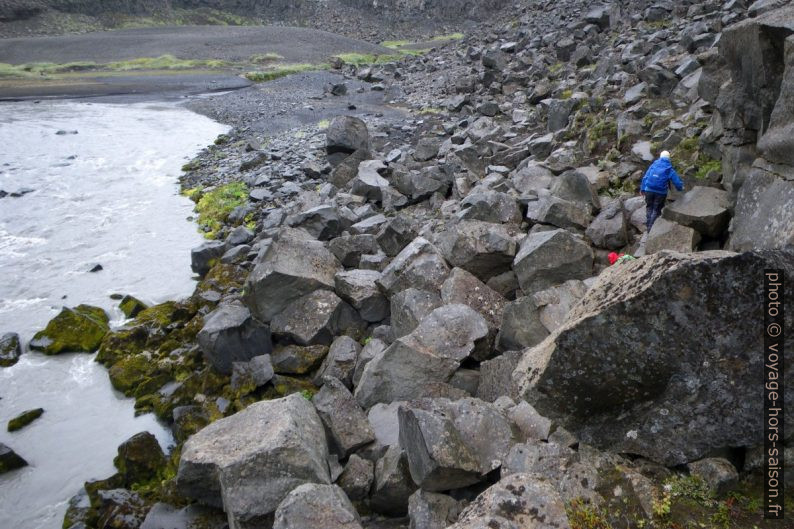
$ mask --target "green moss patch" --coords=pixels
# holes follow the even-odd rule
[[[249,190],[247,185],[242,182],[234,182],[219,187],[213,190],[205,192],[198,201],[195,209],[199,213],[198,223],[207,238],[213,239],[231,212],[237,207],[247,202]]]
[[[86,305],[80,305],[73,309],[65,307],[57,316],[50,321],[45,329],[36,333],[30,343],[30,348],[50,355],[59,354],[63,352],[93,352],[99,347],[102,340],[109,330],[109,318],[103,309]]]
[[[8,422],[7,431],[10,432],[18,431],[28,425],[41,416],[45,411],[41,408],[36,408],[38,409],[29,410],[22,413]]]
[[[136,298],[132,296],[126,295],[122,300],[119,305],[120,310],[122,311],[127,318],[133,318],[139,314],[139,313],[148,308],[148,306]]]

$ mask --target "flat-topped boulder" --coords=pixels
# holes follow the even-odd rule
[[[691,228],[703,235],[714,238],[719,237],[727,227],[730,219],[730,201],[728,192],[721,189],[709,187],[696,186],[681,198],[664,208],[662,215],[666,219]]]

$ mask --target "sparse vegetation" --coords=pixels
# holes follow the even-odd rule
[[[711,172],[715,172],[720,173],[722,170],[722,163],[718,160],[709,160],[702,163],[699,167],[694,177],[699,180],[705,180]]]
[[[279,54],[275,53],[266,53],[264,54],[258,54],[252,55],[249,59],[250,62],[254,64],[261,64],[284,60],[284,57]]]
[[[200,229],[205,232],[205,237],[213,239],[230,213],[237,207],[245,203],[249,192],[247,185],[241,182],[234,182],[204,193],[198,201],[195,209],[199,215],[198,222]]]
[[[569,503],[566,507],[566,511],[571,529],[614,529],[609,522],[606,514],[599,507],[586,502],[586,500],[578,499]]]
[[[340,59],[345,63],[359,66],[364,65],[383,64],[400,60],[403,56],[399,54],[387,54],[383,55],[355,53],[345,53],[333,56]]]
[[[0,62],[0,78],[21,78],[42,77],[79,72],[124,72],[142,70],[158,70],[203,69],[219,69],[232,66],[228,62],[219,60],[179,59],[171,55],[163,55],[159,57],[150,58],[146,57],[107,63],[97,63],[89,61],[82,61],[59,64],[53,63],[30,63],[15,65]]]
[[[430,39],[436,41],[457,40],[461,40],[465,38],[464,34],[460,32],[457,32],[448,34],[435,36]]]
[[[316,65],[305,63],[300,63],[296,64],[291,64],[283,65],[266,70],[249,72],[244,75],[250,81],[258,83],[271,81],[277,79],[293,74],[316,70],[327,69],[327,65]]]

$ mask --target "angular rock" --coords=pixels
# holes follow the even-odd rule
[[[410,529],[444,529],[456,521],[461,511],[462,507],[460,502],[449,496],[442,494],[419,490],[409,497],[409,505]]]
[[[188,439],[183,448],[176,480],[177,489],[186,497],[225,510],[231,525],[235,527],[252,526],[266,519],[292,490],[305,483],[330,484],[327,447],[322,423],[310,402],[297,393],[281,399],[258,402],[231,416],[212,423]]]
[[[565,229],[584,230],[588,227],[592,220],[592,216],[589,212],[589,207],[583,203],[566,200],[541,192],[538,199],[529,203],[527,209],[527,219],[533,222]]]
[[[397,256],[402,250],[416,238],[417,233],[412,222],[406,217],[402,215],[397,215],[386,224],[377,235],[377,241],[385,254],[391,257]]]
[[[336,292],[343,299],[351,304],[365,321],[372,322],[380,322],[389,316],[389,302],[377,286],[377,282],[381,277],[381,273],[373,270],[352,270],[337,273],[335,277]]]
[[[393,184],[400,193],[409,199],[410,203],[415,203],[420,202],[428,198],[437,193],[442,195],[446,195],[451,183],[450,179],[438,166],[431,166],[422,169],[396,173],[393,178]]]
[[[350,116],[338,116],[332,120],[326,132],[326,151],[332,162],[340,159],[332,156],[337,154],[348,155],[358,150],[367,150],[369,147],[369,133],[366,124],[361,119]],[[344,160],[344,155],[340,158]]]
[[[570,279],[585,279],[593,275],[593,252],[586,243],[569,232],[559,229],[558,230],[541,232],[530,234],[522,241],[520,249],[512,265],[522,290],[528,294],[542,290]]]
[[[0,475],[28,465],[28,463],[21,457],[14,452],[11,448],[0,442]]]
[[[527,401],[522,401],[508,411],[508,417],[513,424],[520,430],[526,440],[547,440],[551,432],[552,422],[538,413]]]
[[[554,179],[554,174],[547,168],[535,162],[531,162],[526,165],[519,167],[511,177],[511,181],[515,189],[523,196],[535,193],[542,189],[549,189]]]
[[[666,207],[662,213],[663,218],[691,228],[705,236],[715,238],[720,236],[727,227],[730,219],[730,202],[728,193],[724,190],[708,187],[695,186],[681,198]]]
[[[256,265],[247,279],[245,288],[247,305],[255,317],[264,322],[269,322],[295,300],[318,289],[334,289],[334,277],[339,268],[339,264],[334,255],[327,250],[321,242],[308,239],[301,230],[291,230],[287,229],[280,232],[278,237],[256,261]]]
[[[440,252],[428,241],[422,237],[418,237],[402,250],[384,270],[381,277],[378,281],[379,286],[390,296],[411,287],[437,292],[449,273],[449,268]]]
[[[368,497],[374,478],[374,464],[370,461],[362,458],[355,454],[352,454],[337,482],[351,501],[361,501]]]
[[[323,345],[318,345],[303,347],[292,345],[277,347],[271,354],[271,360],[275,373],[287,375],[303,375],[311,372],[320,367],[324,359],[328,353],[328,347]]]
[[[361,345],[347,335],[334,338],[327,355],[314,380],[316,385],[322,385],[325,377],[332,377],[340,381],[348,388],[352,388],[352,380],[358,357],[361,350]]]
[[[695,250],[701,238],[699,233],[692,229],[670,221],[664,218],[658,218],[649,233],[645,245],[645,253],[648,255],[664,250],[668,250],[687,253]]]
[[[448,305],[436,309],[423,319],[417,328],[410,334],[397,340],[367,365],[355,393],[357,401],[366,409],[380,402],[388,403],[397,400],[405,400],[427,396],[449,395],[452,388],[446,384],[465,358],[474,353],[478,342],[489,334],[487,324],[483,317],[468,306],[462,305]]]
[[[551,194],[556,197],[571,202],[585,204],[590,208],[590,212],[597,211],[600,207],[600,200],[594,187],[585,173],[581,171],[571,170],[563,173],[555,179],[550,189]]]
[[[10,432],[18,431],[31,423],[40,417],[44,411],[42,407],[25,411],[8,421],[7,427],[7,431]]]
[[[418,326],[420,321],[431,312],[443,304],[440,295],[435,292],[412,288],[408,288],[392,296],[390,307],[392,334],[395,339],[409,334]]]
[[[365,368],[368,363],[389,346],[385,342],[378,338],[371,338],[365,344],[358,355],[353,376],[353,385],[357,386]]]
[[[521,222],[521,212],[515,199],[509,195],[505,193],[494,191],[486,191],[482,192],[474,192],[468,195],[461,202],[461,211],[457,216],[462,219],[479,220],[487,222],[500,223],[513,223],[517,224]]]
[[[121,301],[119,305],[120,310],[124,313],[125,317],[129,318],[133,318],[137,316],[140,312],[148,308],[148,306],[136,298],[127,294]]]
[[[512,383],[513,373],[522,355],[521,351],[508,351],[501,355],[481,363],[480,370],[480,379],[476,396],[480,399],[489,402],[494,402],[501,397],[507,396],[512,394]]]
[[[335,336],[346,331],[359,332],[367,326],[360,318],[356,311],[333,292],[326,290],[317,290],[292,302],[280,313],[272,319],[271,328],[274,334],[288,338],[298,345],[329,345]]]
[[[15,364],[18,360],[22,353],[19,336],[17,333],[4,333],[0,338],[0,367],[8,367]]]
[[[376,237],[370,234],[363,234],[359,235],[348,235],[336,238],[329,242],[328,248],[343,266],[350,268],[358,265],[363,255],[376,253],[379,249],[378,243]]]
[[[794,208],[790,207],[794,199],[794,182],[785,180],[768,171],[754,169],[749,175],[739,190],[729,243],[729,249],[736,251],[745,251],[754,249],[779,248],[794,244]]]
[[[441,287],[441,299],[445,305],[456,304],[461,304],[469,306],[483,316],[491,329],[495,333],[501,324],[506,300],[499,294],[488,287],[473,275],[463,269],[455,268]]]
[[[737,485],[739,479],[739,475],[735,467],[727,460],[723,458],[707,458],[687,464],[690,475],[700,477],[708,486],[712,493],[719,495],[727,493]]]
[[[331,377],[326,377],[323,382],[323,388],[313,397],[312,401],[325,427],[334,452],[344,458],[359,448],[375,440],[374,433],[363,410],[359,406],[350,392],[338,379]]]
[[[141,432],[131,437],[118,447],[118,453],[114,460],[114,464],[127,486],[147,481],[157,476],[158,471],[164,468],[166,463],[166,458],[156,438],[150,432]]]
[[[532,296],[525,296],[505,305],[497,339],[497,346],[502,351],[519,350],[536,345],[548,336],[549,332],[541,320],[539,307]]]
[[[269,382],[275,374],[270,355],[261,355],[253,358],[247,362],[234,362],[231,380],[231,386],[233,390],[238,391],[246,389],[250,391],[263,386]]]
[[[466,270],[485,282],[492,277],[508,271],[517,251],[516,232],[505,225],[499,225],[483,221],[465,220],[449,226],[437,236],[436,244],[441,253],[451,265]]]
[[[761,303],[764,269],[780,269],[787,275],[794,273],[794,250],[737,254],[715,251],[687,254],[663,252],[607,269],[570,313],[565,324],[537,346],[526,351],[514,374],[520,395],[545,416],[558,421],[585,442],[615,452],[637,454],[669,466],[696,460],[718,447],[750,445],[762,421],[761,401],[753,398],[763,370],[762,337],[756,330],[763,327],[762,313],[756,309]],[[787,315],[786,326],[794,322],[794,316]],[[793,373],[785,373],[785,383],[794,377]],[[794,296],[787,291],[786,300]]]
[[[628,244],[628,234],[626,218],[620,201],[614,201],[597,216],[586,230],[585,234],[593,243],[597,247],[612,250],[617,250],[624,247]]]
[[[191,250],[191,268],[193,272],[203,277],[220,259],[227,249],[225,242],[221,241],[209,241]]]
[[[64,352],[93,352],[98,348],[104,336],[109,330],[109,318],[103,309],[86,305],[80,305],[74,308],[64,307],[59,314],[48,323],[45,329],[36,333],[29,344],[30,348],[48,355],[54,355]]]
[[[326,529],[330,528],[347,529],[362,529],[358,514],[342,489],[335,485],[324,485],[308,483],[299,486],[289,493],[276,509],[273,529]]]
[[[248,309],[242,305],[234,303],[220,306],[206,317],[204,326],[198,334],[197,339],[204,355],[205,360],[210,364],[220,373],[228,375],[232,373],[233,362],[246,362],[257,356],[269,354],[272,350],[271,334],[269,328],[253,319]]]
[[[150,507],[149,503],[138,494],[126,489],[98,490],[93,503],[97,516],[97,527],[111,527],[121,529],[138,529],[143,522]]]
[[[328,240],[336,237],[340,235],[344,227],[344,221],[340,216],[339,212],[336,207],[329,205],[320,205],[290,217],[286,219],[287,226],[303,229],[316,239],[321,240]]]
[[[407,506],[409,498],[417,488],[412,480],[405,452],[396,445],[391,445],[386,452],[377,462],[375,468],[375,477],[371,494],[371,507],[376,512],[392,516],[404,516],[407,512]]]

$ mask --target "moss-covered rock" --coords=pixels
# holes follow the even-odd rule
[[[9,447],[1,443],[0,444],[0,475],[5,473],[29,465],[23,458],[18,455]]]
[[[62,524],[62,529],[70,529],[74,524],[82,523],[87,527],[91,525],[91,505],[86,491],[83,487],[78,493],[69,500]]]
[[[107,367],[112,365],[122,358],[127,356],[139,354],[145,350],[149,334],[147,329],[142,326],[136,326],[109,333],[105,336],[99,348],[96,361],[101,363]]]
[[[132,318],[136,317],[139,313],[148,308],[148,306],[136,298],[132,296],[126,295],[122,300],[119,305],[120,310],[124,313],[127,318]]]
[[[18,334],[14,333],[7,333],[0,336],[0,367],[8,367],[15,364],[21,355],[21,346]]]
[[[136,323],[155,327],[164,328],[175,323],[188,320],[192,316],[186,308],[177,302],[173,301],[169,301],[164,303],[150,307],[139,313],[136,319]]]
[[[148,481],[156,477],[166,465],[166,458],[156,438],[150,432],[142,432],[133,436],[118,447],[118,454],[113,461],[126,486]]]
[[[103,309],[86,305],[80,305],[72,309],[65,307],[58,315],[49,322],[45,329],[35,334],[30,344],[31,349],[37,350],[49,355],[53,355],[65,352],[93,352],[98,348],[102,340],[109,330],[109,318]]]
[[[129,356],[119,359],[109,370],[109,377],[114,388],[128,396],[131,396],[139,385],[153,374],[157,367],[148,354],[139,354],[137,355]]]
[[[40,417],[45,411],[41,408],[29,410],[24,412],[9,421],[7,427],[7,432],[13,432],[21,429]]]

